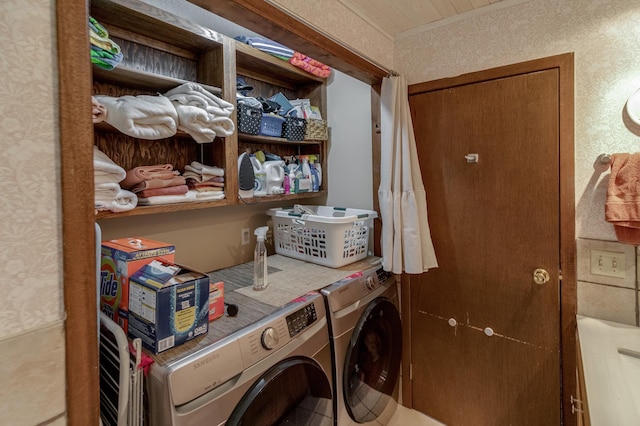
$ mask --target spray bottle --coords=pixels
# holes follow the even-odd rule
[[[267,267],[267,250],[264,242],[266,234],[269,228],[268,226],[263,226],[255,229],[254,233],[257,237],[257,241],[254,253],[254,265],[253,286],[254,290],[265,290],[268,284]]]

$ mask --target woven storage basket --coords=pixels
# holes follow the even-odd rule
[[[338,268],[365,258],[369,255],[369,238],[373,231],[373,220],[378,214],[374,211],[324,206],[295,206],[291,208],[271,208],[266,213],[272,217],[276,253],[286,256],[334,268]]]
[[[237,116],[238,130],[239,132],[256,135],[259,134],[260,130],[262,115],[262,110],[259,108],[249,106],[242,104],[238,104]]]
[[[306,123],[305,119],[293,117],[285,117],[285,121],[282,127],[282,137],[290,141],[299,141],[304,140],[305,134]]]
[[[327,120],[311,119],[306,119],[306,125],[305,140],[327,140],[328,138]]]

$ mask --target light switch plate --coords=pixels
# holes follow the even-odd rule
[[[636,289],[636,246],[613,241],[580,238],[576,240],[577,246],[577,277],[578,281],[600,284],[612,285],[612,286]],[[624,268],[619,261],[615,272],[620,276],[613,276],[610,274],[601,275],[597,267],[592,273],[592,251],[598,252],[599,251],[604,252],[608,257],[610,253],[617,253],[624,253]],[[613,269],[612,263],[609,263],[609,267]],[[625,270],[623,277],[621,270]],[[603,257],[603,267],[605,266]]]
[[[604,250],[590,249],[590,268],[591,274],[623,279],[626,277],[625,266],[626,265],[625,258],[625,253],[621,252]]]

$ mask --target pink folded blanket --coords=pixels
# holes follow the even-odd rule
[[[153,179],[172,179],[180,174],[178,171],[174,171],[172,164],[165,164],[163,165],[139,166],[132,168],[126,172],[126,178],[121,182],[121,186],[126,189],[128,189],[138,184],[143,181]]]
[[[156,178],[143,181],[137,184],[130,188],[131,192],[136,193],[146,190],[160,188],[184,185],[187,183],[184,176],[175,176],[170,179],[160,179]]]
[[[172,195],[178,195],[187,193],[189,189],[187,185],[180,185],[178,186],[174,186],[159,188],[150,189],[144,190],[138,193],[137,196],[143,198],[147,198],[155,196]]]
[[[322,78],[326,78],[330,76],[331,72],[331,68],[328,66],[299,52],[294,52],[293,56],[288,60],[291,64],[305,71]]]

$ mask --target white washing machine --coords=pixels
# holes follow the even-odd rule
[[[396,410],[398,402],[402,348],[402,331],[399,311],[397,286],[395,276],[382,270],[381,266],[352,275],[321,290],[327,304],[329,319],[329,325],[334,361],[334,382],[335,394],[334,403],[337,426],[345,426],[356,423],[368,425],[386,425]]]
[[[165,364],[153,363],[148,379],[150,422],[152,426],[166,425],[179,426],[240,425],[309,424],[330,426],[334,424],[332,373],[332,363],[324,299],[319,293],[315,292],[301,297],[263,318],[187,356]],[[218,326],[214,321],[212,327]]]

